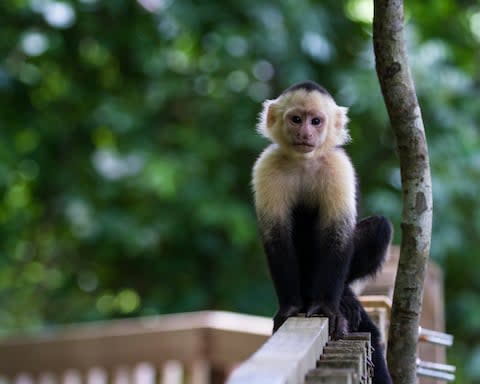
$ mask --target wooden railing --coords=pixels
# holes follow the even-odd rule
[[[176,384],[185,383],[196,384],[223,383],[233,367],[247,358],[263,344],[271,333],[272,325],[271,319],[261,317],[214,311],[200,312],[115,321],[66,327],[52,330],[45,330],[36,335],[11,337],[0,341],[0,383],[11,384],[152,384],[157,383]]]
[[[112,321],[52,329],[31,335],[13,336],[0,340],[0,384],[212,384],[223,383],[235,367],[248,358],[268,340],[267,344],[246,363],[251,368],[255,366],[256,376],[274,366],[277,373],[281,371],[285,382],[294,382],[292,378],[304,377],[306,370],[319,355],[318,349],[323,347],[325,339],[325,326],[322,319],[289,319],[278,335],[283,336],[269,339],[272,327],[271,319],[261,317],[214,311],[201,312]],[[358,292],[362,292],[361,301],[386,338],[398,249],[394,247],[389,261],[376,280],[358,288]],[[421,325],[426,329],[444,331],[442,280],[440,271],[432,264],[428,268]],[[420,343],[419,356],[423,363],[422,369],[432,370],[428,362],[445,363],[445,348],[439,344]],[[265,357],[265,349],[283,351],[276,364]],[[236,380],[247,372],[243,368],[230,379]],[[422,377],[421,384],[432,384],[438,381]],[[283,331],[290,335],[285,340]],[[315,329],[309,327],[315,323]]]
[[[283,384],[298,384],[304,382],[306,373],[316,367],[316,362],[319,358],[328,339],[328,320],[324,318],[309,318],[296,317],[288,319],[276,333],[249,359],[234,371],[227,384],[258,384],[262,383]]]

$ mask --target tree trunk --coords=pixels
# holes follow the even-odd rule
[[[426,264],[430,249],[432,213],[432,201],[431,182],[427,144],[420,110],[408,64],[403,32],[404,28],[403,0],[374,0],[373,42],[376,60],[376,69],[393,131],[396,137],[401,172],[403,203],[403,208],[401,225],[402,233],[401,250],[394,292],[389,337],[387,359],[394,384],[416,383],[416,352]]]

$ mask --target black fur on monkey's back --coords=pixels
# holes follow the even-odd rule
[[[338,338],[347,332],[363,331],[371,333],[375,368],[374,383],[392,383],[382,353],[380,333],[368,316],[349,286],[352,281],[374,275],[383,263],[392,235],[391,223],[385,217],[373,216],[357,222],[357,183],[352,164],[342,146],[350,139],[346,126],[348,121],[346,108],[337,106],[331,95],[322,86],[310,81],[292,85],[276,99],[266,101],[257,128],[265,136],[274,142],[261,155],[254,166],[253,183],[258,223],[271,275],[277,295],[279,308],[274,318],[274,332],[289,317],[304,313],[308,316],[323,315],[329,317],[330,331],[333,338]]]

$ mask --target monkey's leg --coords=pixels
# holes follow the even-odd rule
[[[373,275],[380,269],[385,259],[387,250],[391,240],[393,231],[392,226],[389,220],[382,216],[370,216],[360,221],[356,226],[354,236],[354,251],[347,280],[348,283],[360,278]]]
[[[279,308],[274,317],[274,332],[283,324],[288,317],[296,316],[300,311],[302,307],[302,303],[300,290],[299,271],[298,263],[292,241],[290,232],[286,226],[277,225],[272,228],[267,235],[262,234],[263,243],[271,276],[273,281],[278,300]]]
[[[363,308],[357,297],[349,285],[345,284],[344,291],[340,303],[340,310],[347,322],[349,331],[353,332],[357,331],[362,319],[362,314]]]
[[[311,291],[307,298],[309,302],[306,313],[307,317],[315,315],[325,315],[329,317],[330,333],[333,338],[341,338],[346,331],[346,323],[340,310],[340,302],[343,294],[347,276],[349,269],[353,249],[351,240],[338,238],[341,228],[330,227],[332,228],[317,230],[318,235],[313,241],[312,251],[316,256],[310,272],[311,286]]]

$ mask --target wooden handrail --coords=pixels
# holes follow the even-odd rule
[[[254,355],[236,369],[228,380],[226,384],[258,384],[262,383],[281,384],[298,384],[304,382],[306,373],[314,368],[324,346],[328,340],[328,319],[317,317],[310,318],[294,317],[287,320],[282,326]]]
[[[211,365],[226,366],[237,364],[245,359],[258,349],[271,333],[272,321],[268,318],[217,311],[203,311],[199,312],[102,322],[56,328],[25,336],[11,336],[0,340],[0,376],[13,377],[23,372],[35,375],[45,372],[61,372],[73,368],[81,371],[96,367],[111,369],[120,366],[133,366],[141,362],[146,362],[159,366],[168,360],[177,360],[189,365],[197,361],[208,361]]]

